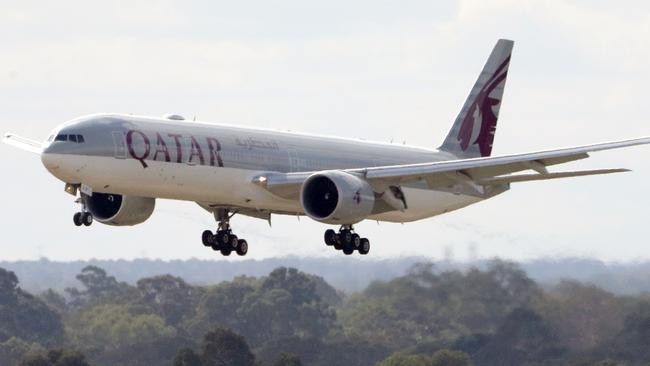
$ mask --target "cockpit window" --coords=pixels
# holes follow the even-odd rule
[[[85,141],[83,135],[77,134],[60,134],[56,136],[55,141],[68,141],[78,143],[84,143]]]
[[[55,135],[50,135],[48,139],[47,140],[48,142],[52,142],[54,139]]]

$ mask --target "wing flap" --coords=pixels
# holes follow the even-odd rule
[[[522,174],[490,178],[478,180],[477,183],[483,185],[490,185],[505,184],[523,182],[554,179],[585,176],[611,174],[616,173],[628,172],[631,170],[625,169],[602,169],[598,170],[592,170],[578,171],[562,172],[543,174]]]
[[[37,154],[41,154],[42,150],[42,144],[34,140],[22,137],[12,133],[6,133],[3,138],[3,142],[11,146],[13,146],[29,152]]]

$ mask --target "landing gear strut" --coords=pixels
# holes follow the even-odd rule
[[[248,242],[244,239],[240,239],[232,232],[229,221],[235,214],[226,209],[220,209],[214,212],[215,218],[218,222],[218,229],[215,234],[209,230],[205,230],[202,234],[202,241],[204,246],[210,247],[215,251],[219,251],[224,256],[229,256],[234,251],[240,256],[245,256],[248,251]]]
[[[81,211],[74,214],[73,219],[75,226],[91,226],[94,220],[92,213],[88,211],[85,196],[84,198],[83,193],[80,198],[78,198],[75,202],[81,204]]]
[[[326,230],[324,237],[324,241],[328,246],[332,246],[337,250],[342,250],[344,254],[351,255],[356,250],[362,255],[367,255],[370,250],[370,241],[366,238],[362,238],[354,232],[352,225],[342,225],[338,233],[331,229]]]

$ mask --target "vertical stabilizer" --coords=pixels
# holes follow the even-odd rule
[[[447,137],[439,149],[452,153],[461,158],[470,158],[491,156],[492,148],[503,94],[514,41],[501,39],[497,42],[454,123]]]

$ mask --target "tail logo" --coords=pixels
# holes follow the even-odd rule
[[[499,104],[502,100],[490,97],[491,92],[504,81],[507,76],[507,68],[511,57],[507,57],[485,84],[478,94],[465,115],[457,136],[457,138],[463,151],[466,151],[470,145],[478,144],[479,150],[482,156],[490,156],[498,117],[494,112],[493,107]]]

